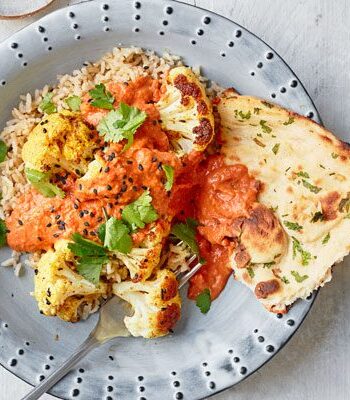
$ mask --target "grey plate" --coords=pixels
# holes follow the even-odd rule
[[[207,11],[172,1],[151,0],[136,2],[120,0],[88,2],[56,11],[22,30],[0,45],[0,126],[10,117],[10,110],[18,101],[18,95],[41,87],[48,82],[54,83],[57,74],[68,73],[82,65],[83,61],[96,59],[116,45],[136,45],[162,52],[166,49],[185,58],[189,65],[203,67],[203,73],[223,86],[233,86],[239,91],[272,100],[319,121],[318,115],[310,98],[295,75],[277,54],[257,37],[231,21]],[[62,398],[101,399],[197,399],[206,397],[237,383],[264,364],[284,345],[297,329],[311,307],[314,296],[304,301],[298,301],[286,316],[276,316],[265,311],[246,287],[231,280],[219,300],[214,303],[209,314],[203,317],[193,303],[184,302],[182,319],[173,335],[158,340],[120,339],[93,352],[73,371],[51,391]],[[87,321],[73,325],[41,316],[34,301],[28,294],[33,288],[32,272],[28,271],[24,277],[16,279],[10,269],[2,268],[0,272],[1,289],[0,294],[0,363],[29,383],[36,384],[71,353],[85,339],[96,319],[96,315]],[[1,260],[9,257],[9,250],[1,250]]]

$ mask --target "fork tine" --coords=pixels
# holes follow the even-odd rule
[[[181,278],[179,281],[179,289],[181,289],[197,271],[201,268],[203,264],[199,263],[198,263],[188,272],[183,276]]]

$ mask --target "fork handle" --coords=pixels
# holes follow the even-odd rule
[[[85,355],[97,346],[100,342],[91,334],[77,349],[66,361],[47,378],[41,382],[38,386],[34,387],[22,400],[37,400],[45,393],[50,389],[70,371]]]

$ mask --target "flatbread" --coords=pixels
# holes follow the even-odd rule
[[[288,306],[299,298],[305,298],[314,290],[331,280],[331,266],[341,260],[350,252],[350,146],[336,138],[332,133],[309,119],[257,98],[239,95],[232,90],[228,90],[222,94],[218,107],[221,120],[223,144],[222,152],[228,164],[241,163],[247,166],[251,174],[262,183],[262,188],[258,201],[273,212],[287,235],[283,252],[275,255],[269,253],[265,260],[239,267],[235,259],[237,252],[231,257],[236,279],[248,285],[268,310],[278,312],[285,312]],[[254,241],[251,236],[246,234],[250,247],[241,242],[241,246],[254,253],[251,245]],[[258,235],[258,239],[263,240],[263,236]]]

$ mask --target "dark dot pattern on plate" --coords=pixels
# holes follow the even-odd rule
[[[287,325],[292,326],[296,325],[295,324],[295,321],[291,319],[290,319],[286,321]]]
[[[14,49],[18,48],[18,43],[14,42],[12,43],[11,44],[11,48]]]
[[[138,381],[143,381],[144,379],[144,377],[142,376],[138,376],[137,380],[138,378]]]
[[[275,348],[273,347],[275,346],[270,345],[266,346],[266,351],[270,353],[274,352]]]
[[[114,399],[110,396],[108,396],[107,395],[106,400],[112,400]]]
[[[164,31],[160,31],[159,34],[159,35],[163,36],[164,35]]]
[[[263,64],[264,63],[260,62],[257,64],[257,68],[261,69],[262,67],[263,69]]]
[[[134,16],[135,21],[136,20],[140,20],[141,18],[142,17],[138,14]]]
[[[43,40],[45,42],[49,41],[48,40],[48,38],[47,37],[43,37],[42,41]]]
[[[167,8],[166,6],[165,12],[170,15],[173,14],[173,8],[169,6]]]
[[[212,381],[210,382],[209,383],[209,388],[213,390],[213,388],[214,390],[216,386],[214,382]]]
[[[235,37],[238,38],[240,38],[242,35],[242,31],[241,30],[237,30],[235,33]]]
[[[43,381],[45,378],[45,376],[44,375],[40,375],[39,377],[39,381]]]
[[[203,362],[202,365],[203,367],[207,367],[208,365],[208,363],[207,362]]]
[[[312,118],[314,117],[314,113],[312,111],[307,114],[307,118],[313,119]]]
[[[109,9],[109,5],[107,4],[103,4],[102,7],[103,10],[108,10]]]
[[[254,331],[254,333],[258,333],[258,329],[254,329],[253,333]]]
[[[148,400],[144,397],[140,397],[139,400]]]
[[[24,354],[24,350],[23,349],[19,349],[18,352],[19,355],[23,355]]]
[[[47,30],[42,26],[38,26],[38,31],[41,33],[43,33]]]
[[[209,371],[205,371],[204,375],[205,373],[205,376],[210,376],[211,374],[211,372]]]
[[[204,30],[202,29],[198,29],[197,31],[197,35],[200,36],[204,35]]]
[[[178,381],[174,381],[173,384],[174,387],[179,387],[180,386],[180,382]]]
[[[285,87],[281,87],[280,90],[281,93],[286,93],[286,91],[287,91]]]
[[[136,27],[135,29],[134,27],[134,32],[138,33],[140,30],[140,29]]]
[[[14,359],[11,359],[9,364],[10,364],[11,367],[15,367],[16,366],[18,362],[17,359],[13,358]]]
[[[175,373],[177,372],[173,371],[172,370],[171,375],[175,376],[177,374]]]
[[[241,367],[239,372],[240,372],[241,375],[245,375],[247,372],[247,368],[245,367]]]
[[[109,380],[114,380],[114,376],[110,375],[108,377]]]
[[[73,397],[75,397],[79,396],[80,393],[79,389],[73,389],[72,394]]]
[[[271,96],[272,98],[276,98],[276,94],[274,93],[272,93]]]
[[[141,3],[139,1],[135,1],[137,2],[134,2],[134,8],[139,9],[141,8]]]
[[[83,373],[86,371],[82,368],[80,368],[79,371],[79,373]]]
[[[266,59],[270,60],[273,59],[274,56],[272,52],[268,52],[266,55]]]
[[[275,316],[279,319],[283,318],[283,314],[279,313]]]
[[[77,380],[76,380],[78,384],[82,383],[83,379],[81,377],[77,377]]]
[[[251,71],[250,75],[253,76],[255,76],[255,72],[253,71]]]
[[[259,336],[258,339],[259,342],[261,343],[265,341],[265,338],[263,336]]]
[[[69,12],[68,16],[71,18],[74,18],[75,16],[76,15],[72,12]]]
[[[44,368],[45,370],[49,370],[51,368],[50,365],[45,365]]]
[[[298,86],[298,82],[296,80],[292,80],[290,83],[290,85],[292,88],[296,88]]]
[[[52,355],[51,354],[48,358],[50,359],[48,360],[52,360],[50,361],[54,360],[54,356]]]
[[[112,392],[113,391],[113,387],[111,386],[107,386],[107,390],[108,392]]]
[[[184,397],[182,392],[177,392],[175,395],[175,399],[180,400],[184,398],[182,397]]]
[[[194,45],[196,45],[197,41],[196,43],[196,40],[191,40],[191,44]]]
[[[234,43],[235,42],[232,41],[228,42],[228,47],[232,47],[230,48],[234,47]]]
[[[228,352],[229,354],[233,354],[233,350],[231,349],[229,349]]]
[[[165,27],[166,26],[168,25],[168,21],[167,20],[163,20],[162,23]]]
[[[145,391],[145,387],[144,386],[140,386],[139,389],[140,392],[144,392]]]
[[[241,362],[240,361],[239,357],[234,357],[233,360],[235,363]]]
[[[211,18],[209,16],[205,16],[203,19],[203,23],[207,25],[211,23]]]

